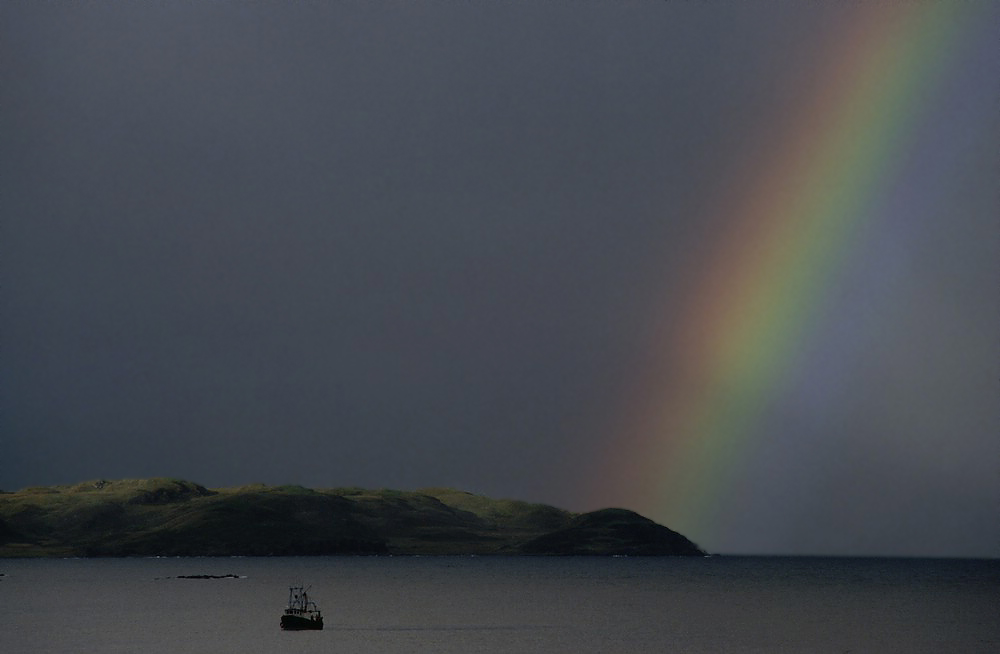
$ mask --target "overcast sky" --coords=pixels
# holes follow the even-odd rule
[[[255,483],[408,488],[443,486],[585,510],[623,504],[682,531],[655,503],[599,485],[622,394],[648,359],[650,321],[675,310],[726,219],[705,212],[781,133],[788,80],[808,77],[824,43],[855,19],[856,3],[552,2],[261,2],[4,2],[0,7],[1,489],[153,475],[179,477],[214,487]],[[686,535],[712,551],[1000,556],[1000,458],[997,155],[998,62],[995,44],[995,9],[970,22],[940,121],[946,167],[929,154],[914,163],[949,202],[922,226],[871,247],[896,276],[872,281],[883,307],[864,347],[831,359],[830,373],[845,381],[838,397],[785,408],[787,434],[770,440],[722,510],[730,528]],[[851,433],[825,431],[837,411]]]

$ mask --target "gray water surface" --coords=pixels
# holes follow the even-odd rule
[[[309,557],[305,558],[232,558],[0,560],[0,608],[4,617],[0,651],[11,654],[120,653],[233,653],[324,652],[380,654],[424,652],[608,653],[681,652],[1000,652],[1000,560],[848,559],[753,557],[670,558],[388,557]],[[282,632],[277,625],[291,585],[306,584],[324,612],[326,629],[316,632]],[[230,575],[238,579],[179,579],[179,575]]]

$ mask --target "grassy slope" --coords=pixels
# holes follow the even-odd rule
[[[427,489],[416,492],[351,488],[309,489],[298,486],[250,486],[212,490],[187,481],[172,479],[91,481],[75,485],[25,489],[16,493],[0,493],[0,556],[258,555],[365,553],[370,554],[455,554],[540,553],[600,553],[623,550],[606,546],[621,535],[630,539],[640,532],[579,530],[580,516],[549,506],[509,500],[497,500],[449,489]],[[630,516],[648,522],[628,511],[615,516],[616,522],[631,522]],[[602,542],[581,545],[573,540],[595,538]]]

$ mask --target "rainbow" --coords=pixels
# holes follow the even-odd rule
[[[880,201],[907,165],[908,144],[925,126],[935,93],[956,64],[962,38],[984,21],[978,12],[988,3],[941,2],[855,3],[842,5],[852,15],[820,43],[822,70],[797,86],[796,100],[781,112],[782,135],[752,171],[736,171],[735,179],[725,179],[728,196],[709,210],[728,227],[699,262],[681,304],[670,305],[674,322],[662,315],[652,322],[658,326],[646,348],[649,362],[631,381],[615,420],[613,450],[607,451],[606,495],[660,520],[710,547],[724,529],[718,517],[764,434],[763,422],[773,404],[796,380],[802,355],[823,333],[827,296],[852,264],[852,255],[880,217]]]

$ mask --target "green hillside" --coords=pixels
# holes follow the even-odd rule
[[[511,500],[498,500],[451,489],[425,489],[414,492],[352,488],[312,489],[296,486],[251,485],[233,488],[210,489],[188,481],[161,478],[144,480],[101,480],[68,486],[36,487],[0,494],[0,557],[31,556],[266,556],[336,554],[588,554],[699,555],[704,553],[685,537],[629,511],[616,509],[578,515],[550,506]]]

